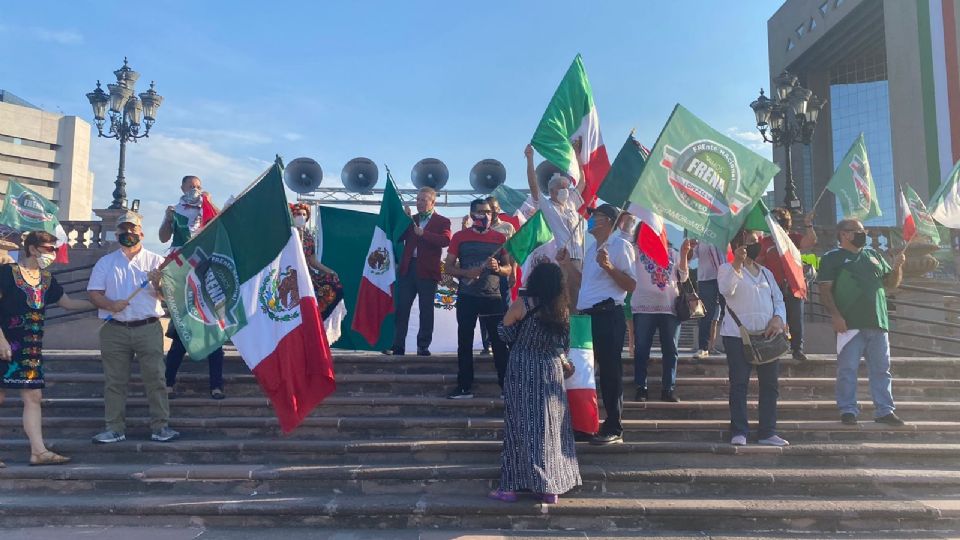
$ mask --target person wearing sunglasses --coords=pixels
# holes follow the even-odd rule
[[[23,428],[30,442],[30,465],[52,465],[68,463],[71,459],[48,450],[44,443],[41,426],[41,408],[42,390],[45,386],[42,347],[46,306],[54,304],[70,310],[93,309],[94,305],[85,300],[70,299],[49,269],[56,257],[56,238],[48,232],[34,231],[25,236],[18,263],[0,265],[0,368],[0,402],[6,389],[19,389],[23,405]]]

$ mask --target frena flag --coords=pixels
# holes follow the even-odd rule
[[[203,358],[230,338],[272,404],[284,433],[294,430],[310,412],[336,389],[332,357],[322,326],[309,271],[298,234],[292,222],[282,180],[282,164],[278,161],[259,179],[184,245],[169,256],[163,270],[162,290],[171,315],[171,319],[192,358]]]
[[[570,320],[570,341],[569,360],[575,367],[574,375],[564,380],[564,386],[566,390],[570,409],[573,429],[585,433],[597,433],[599,429],[599,414],[596,389],[591,319],[590,315],[571,315]]]
[[[597,198],[597,191],[608,172],[610,164],[601,135],[599,120],[590,85],[579,53],[558,86],[530,142],[540,155],[564,171],[577,182],[586,181],[582,195],[584,202],[581,212],[593,207]],[[581,179],[576,153],[571,143],[578,138],[582,139],[580,154],[585,178]]]
[[[401,237],[413,221],[405,212],[389,170],[381,204],[379,217],[364,264],[352,326],[352,329],[359,333],[372,345],[378,341],[382,324],[387,315],[394,311],[394,288],[397,277],[398,254],[402,252]]]
[[[923,202],[913,189],[908,184],[901,185],[900,204],[901,213],[903,220],[903,239],[909,242],[914,236],[919,235],[926,238],[935,245],[939,245],[940,241],[939,231],[934,221]]]
[[[772,214],[766,213],[766,223],[780,260],[784,275],[795,298],[806,298],[807,292],[806,282],[804,277],[800,252],[787,233],[774,218]]]
[[[956,229],[960,228],[960,162],[957,163],[949,176],[945,179],[931,199],[929,206],[931,210],[931,217],[945,227]]]

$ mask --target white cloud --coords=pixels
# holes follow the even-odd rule
[[[303,137],[301,134],[293,132],[288,132],[283,134],[283,138],[287,140],[288,141],[294,142],[303,139]]]
[[[756,130],[746,130],[736,127],[731,127],[726,130],[726,134],[732,138],[743,144],[750,149],[769,159],[772,159],[772,146],[768,143],[764,142],[762,135]]]
[[[174,137],[181,136],[188,139],[199,140],[209,143],[215,142],[221,143],[254,144],[266,144],[271,142],[270,138],[259,132],[237,130],[217,129],[211,129],[188,127],[173,127],[166,130]]]
[[[37,27],[30,27],[24,29],[23,33],[28,36],[41,41],[56,43],[62,45],[78,45],[84,43],[84,36],[80,33],[74,30],[59,30]]]

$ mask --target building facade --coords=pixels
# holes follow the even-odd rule
[[[94,176],[89,167],[89,157],[91,130],[89,124],[76,116],[67,116],[42,110],[4,90],[0,90],[0,192],[6,195],[8,182],[12,179],[30,188],[56,203],[60,209],[58,217],[62,220],[92,220],[93,185]]]
[[[786,69],[799,77],[799,83],[829,101],[820,113],[812,144],[794,146],[793,173],[798,195],[806,212],[810,209],[854,140],[863,132],[883,216],[867,221],[867,225],[897,225],[897,184],[909,184],[925,200],[933,193],[960,158],[960,43],[960,0],[787,0],[768,22],[768,47],[771,79]],[[829,191],[817,207],[818,221],[825,224],[837,218],[837,204]],[[777,200],[783,200],[785,177],[781,172],[774,181]],[[779,148],[773,157],[784,168],[784,154]]]

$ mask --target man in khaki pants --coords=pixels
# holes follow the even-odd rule
[[[88,286],[89,299],[100,309],[99,316],[103,319],[111,318],[100,329],[101,356],[105,377],[104,394],[106,431],[93,436],[93,443],[107,444],[125,440],[125,408],[129,385],[131,363],[136,357],[149,404],[153,442],[168,442],[178,437],[179,433],[168,427],[169,405],[165,389],[164,370],[163,333],[159,320],[163,313],[160,303],[160,274],[159,267],[163,260],[161,256],[145,249],[141,243],[143,237],[140,215],[128,211],[120,219],[117,226],[117,240],[121,248],[99,259],[93,269]],[[149,282],[144,290],[127,300],[144,282]]]

